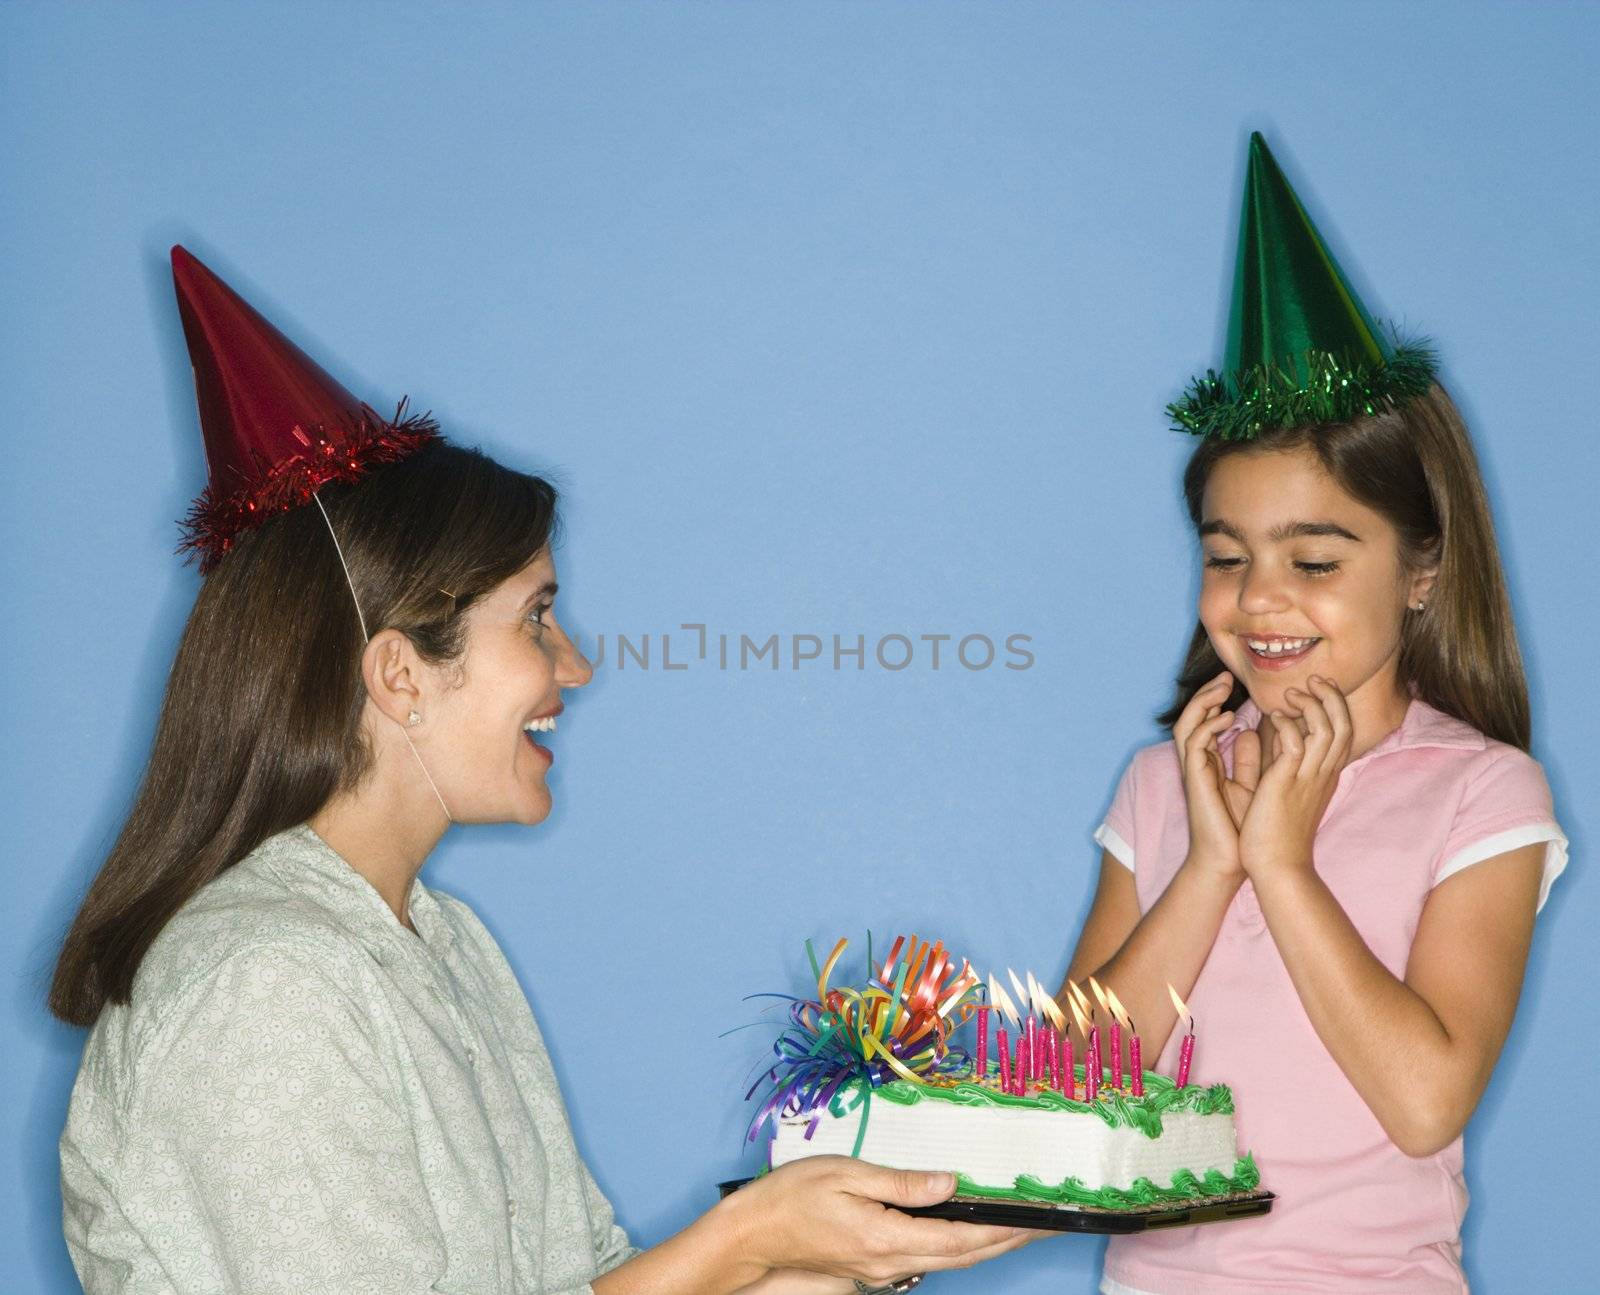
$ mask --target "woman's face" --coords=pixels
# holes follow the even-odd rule
[[[1359,730],[1363,711],[1372,722],[1397,723],[1392,711],[1405,705],[1396,677],[1401,624],[1408,604],[1426,596],[1432,577],[1405,578],[1400,566],[1398,533],[1383,517],[1349,496],[1322,468],[1314,452],[1304,447],[1291,451],[1253,451],[1229,455],[1214,466],[1204,492],[1200,535],[1204,562],[1198,614],[1219,657],[1265,713],[1286,706],[1284,695],[1291,686],[1308,693],[1312,673],[1331,679],[1347,697]],[[1272,644],[1284,644],[1280,655],[1267,650]]]
[[[556,572],[548,550],[543,550],[527,565],[466,611],[467,646],[459,667],[447,667],[448,678],[460,686],[435,688],[429,701],[427,747],[417,744],[455,821],[539,823],[549,814],[552,797],[545,778],[554,757],[544,742],[563,706],[560,690],[587,684],[593,669],[555,620]]]

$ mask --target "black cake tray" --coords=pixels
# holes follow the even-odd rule
[[[1165,1204],[1119,1210],[1068,1204],[1023,1203],[959,1195],[935,1205],[922,1207],[898,1207],[907,1215],[1055,1231],[1107,1234],[1123,1234],[1256,1217],[1270,1212],[1276,1195],[1268,1190],[1209,1198],[1191,1203]],[[747,1177],[719,1183],[719,1193],[724,1197],[753,1180]]]

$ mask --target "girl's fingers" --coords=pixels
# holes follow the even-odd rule
[[[1316,690],[1330,721],[1333,732],[1333,740],[1329,758],[1342,767],[1353,737],[1353,723],[1345,697],[1336,684],[1319,675],[1313,675],[1309,685]]]
[[[1250,790],[1254,790],[1259,780],[1262,760],[1260,734],[1255,730],[1244,728],[1235,740],[1233,748],[1233,781]]]
[[[1280,711],[1274,710],[1270,716],[1276,735],[1277,744],[1282,758],[1290,767],[1291,771],[1298,769],[1304,755],[1305,741],[1294,719]]]
[[[1301,710],[1302,732],[1305,739],[1304,766],[1300,772],[1308,774],[1322,769],[1333,742],[1333,726],[1320,698],[1308,691],[1290,687],[1287,694]]]
[[[1215,709],[1227,700],[1232,686],[1232,678],[1229,672],[1223,671],[1196,692],[1187,704],[1173,728],[1173,735],[1182,753],[1193,730],[1211,717]]]

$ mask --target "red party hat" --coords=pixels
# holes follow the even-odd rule
[[[170,252],[178,305],[191,358],[208,467],[208,484],[182,524],[187,533],[177,551],[197,550],[202,574],[212,571],[242,531],[309,501],[327,481],[352,482],[377,464],[403,459],[439,436],[436,423],[427,415],[405,418],[405,399],[389,421],[352,395],[180,244]]]

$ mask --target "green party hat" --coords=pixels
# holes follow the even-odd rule
[[[1252,439],[1264,429],[1344,421],[1401,404],[1430,387],[1435,369],[1434,351],[1423,341],[1404,342],[1379,330],[1346,279],[1258,132],[1251,134],[1238,254],[1224,369],[1193,380],[1181,401],[1166,407],[1177,430],[1229,439]]]

